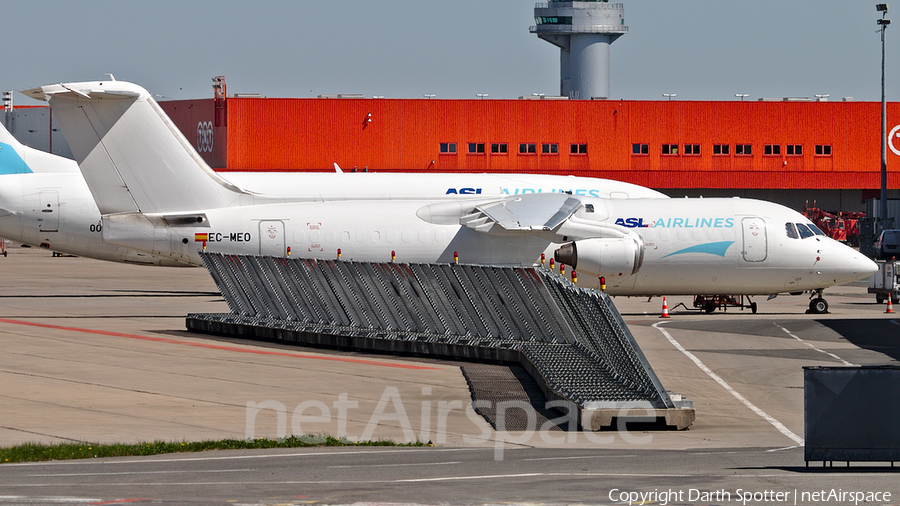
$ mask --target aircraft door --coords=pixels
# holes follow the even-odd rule
[[[743,242],[743,250],[742,252],[744,260],[748,262],[759,262],[764,261],[767,257],[767,241],[765,221],[761,218],[757,217],[749,217],[742,220]]]
[[[275,220],[268,220],[259,222],[259,229],[260,253],[261,255],[281,257],[285,255],[284,222]]]
[[[59,224],[59,200],[57,191],[40,191],[40,206],[38,218],[38,227],[41,232],[57,232]]]

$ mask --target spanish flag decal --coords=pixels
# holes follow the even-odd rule
[[[195,233],[195,242],[203,242],[208,241],[208,233]]]

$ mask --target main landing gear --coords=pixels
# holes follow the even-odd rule
[[[823,297],[824,288],[811,291],[809,309],[806,314],[828,314],[828,302]]]

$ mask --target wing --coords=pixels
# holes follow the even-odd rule
[[[511,196],[498,201],[485,202],[477,204],[458,218],[458,223],[479,232],[497,235],[535,234],[554,242],[564,242],[577,239],[594,238],[615,238],[632,237],[637,235],[629,229],[603,221],[607,216],[606,207],[603,199],[575,196],[563,193],[536,193]],[[583,206],[591,210],[587,213],[580,216],[575,214]]]
[[[570,195],[562,193],[536,193],[512,196],[498,201],[477,205],[472,212],[460,218],[460,224],[481,232],[491,232],[496,227],[506,231],[550,231],[555,229],[572,216],[582,204],[580,200]]]
[[[605,222],[607,216],[605,200],[558,193],[545,194],[529,194],[513,196],[500,200],[476,204],[473,209],[459,218],[459,224],[482,233],[498,235],[532,234],[543,238],[553,243],[563,244],[555,253],[556,260],[597,276],[621,276],[635,274],[642,265],[644,253],[643,239],[631,229]],[[582,206],[586,207],[584,213],[577,213]]]

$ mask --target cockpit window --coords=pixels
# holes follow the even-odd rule
[[[822,236],[827,235],[815,225],[811,223],[807,225],[814,233],[816,235],[820,235]],[[840,228],[843,228],[843,222],[840,222],[841,225]]]
[[[795,226],[793,223],[786,223],[785,225],[786,233],[788,237],[794,239],[798,239],[799,235]]]
[[[796,225],[800,235],[801,239],[804,239],[815,235],[814,233],[807,225],[798,223]]]
[[[593,213],[594,211],[594,205],[592,204],[585,204],[585,212],[589,213]]]

